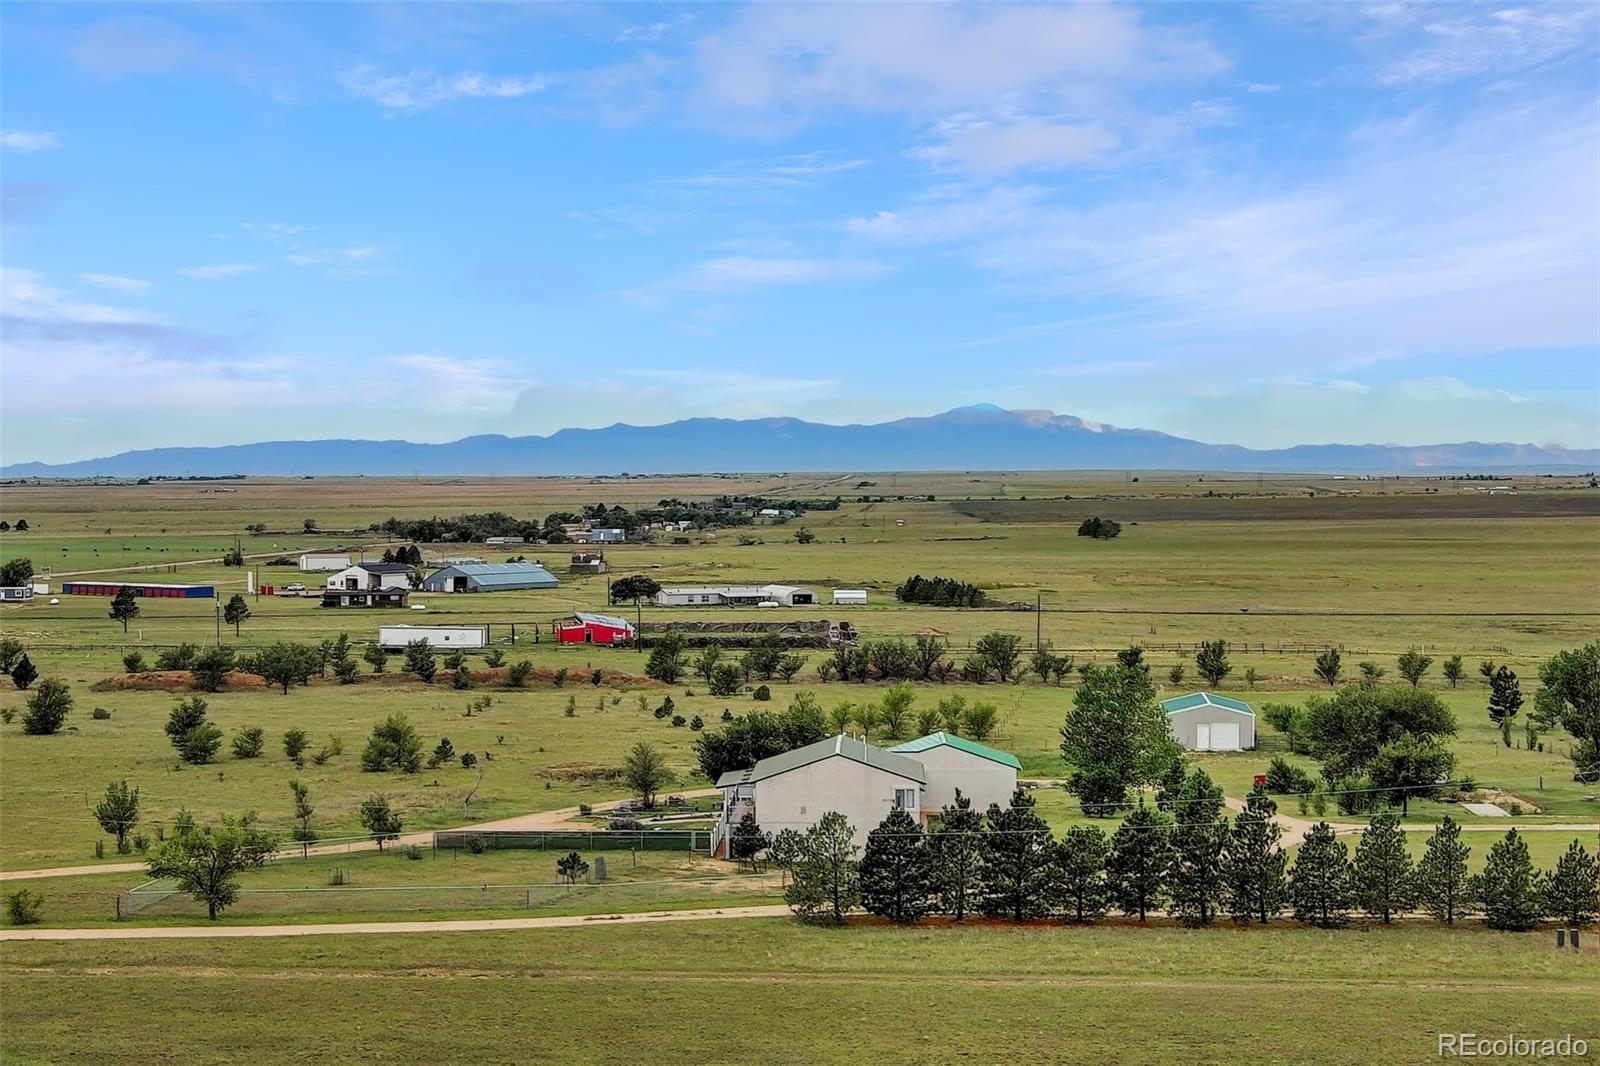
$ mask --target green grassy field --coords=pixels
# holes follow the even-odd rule
[[[1599,517],[1538,517],[1585,506],[1600,515],[1600,494],[1570,479],[1521,479],[1515,496],[1484,496],[1473,484],[1413,479],[1355,483],[1324,479],[1022,473],[647,479],[341,479],[3,487],[8,514],[29,516],[30,532],[0,535],[0,553],[91,566],[214,555],[253,521],[270,531],[241,541],[251,556],[370,541],[359,530],[386,517],[502,508],[526,517],[601,499],[637,505],[668,497],[750,490],[780,495],[934,494],[938,499],[859,503],[748,531],[763,543],[740,547],[731,532],[693,544],[608,547],[613,575],[646,571],[665,583],[783,581],[874,589],[867,608],[797,610],[804,617],[849,617],[867,637],[944,632],[957,659],[981,633],[997,629],[1049,640],[1085,661],[1108,659],[1118,647],[1144,642],[1166,695],[1198,688],[1191,665],[1184,683],[1165,684],[1166,671],[1205,638],[1229,639],[1236,670],[1223,687],[1256,702],[1295,701],[1324,688],[1310,676],[1314,649],[1342,643],[1350,673],[1362,657],[1386,663],[1406,648],[1511,662],[1529,687],[1539,658],[1592,637],[1600,621]],[[674,729],[638,709],[641,694],[653,706],[670,690],[645,684],[498,691],[488,714],[462,717],[471,694],[404,681],[226,692],[210,697],[212,717],[227,731],[258,725],[269,734],[265,757],[198,768],[179,765],[161,729],[174,697],[161,691],[92,691],[117,681],[124,651],[216,639],[214,601],[148,600],[125,636],[98,596],[0,610],[0,630],[25,642],[42,672],[71,683],[77,707],[60,737],[23,737],[17,723],[0,727],[0,863],[9,868],[91,862],[97,831],[88,810],[107,780],[126,778],[143,790],[147,830],[187,808],[202,818],[254,808],[268,826],[287,827],[291,776],[311,785],[318,830],[329,836],[358,831],[354,810],[369,793],[385,791],[403,811],[407,829],[426,829],[622,797],[610,774],[641,738],[661,746],[683,789],[708,784],[694,775],[691,729]],[[428,612],[335,611],[298,598],[258,596],[239,637],[222,628],[223,641],[246,649],[276,640],[371,639],[380,621],[488,622],[502,641],[516,623],[521,641],[506,654],[578,673],[598,667],[641,675],[642,653],[530,643],[533,631],[575,607],[603,607],[606,578],[583,577],[548,592],[417,596]],[[1441,692],[1461,722],[1460,772],[1523,797],[1546,812],[1525,821],[1593,819],[1596,807],[1570,779],[1564,735],[1548,735],[1546,753],[1505,750],[1484,714],[1485,690],[1475,681]],[[1034,685],[959,687],[968,698],[994,701],[1001,715],[993,741],[1018,754],[1029,777],[1060,776],[1057,733],[1071,689]],[[360,774],[355,761],[370,725],[392,711],[407,712],[426,739],[494,755],[470,807],[463,804],[476,776],[455,766],[408,777]],[[895,604],[891,588],[911,572],[955,575],[987,587],[995,601],[1043,602],[1044,612],[943,610]],[[1260,752],[1197,759],[1237,796],[1282,744],[1263,726]],[[1067,505],[1115,517],[1133,503],[1150,511],[1109,544],[1078,537],[1058,512]],[[344,755],[297,772],[281,754],[281,734],[291,726],[343,740]],[[715,729],[723,712],[757,707],[748,695],[715,700],[691,681],[669,691],[680,711]],[[148,580],[215,581],[226,595],[245,586],[239,568],[161,563]],[[824,704],[876,698],[873,687],[820,684],[808,665],[794,686],[774,685],[776,706],[803,686]],[[751,612],[646,609],[646,619],[751,617]],[[311,576],[253,562],[263,582],[282,584]],[[1239,519],[1243,507],[1278,508],[1297,517]],[[1435,820],[1446,807],[1416,804],[1412,820]],[[0,708],[21,709],[25,695],[0,689]],[[819,540],[799,546],[791,534],[803,523]],[[946,690],[921,687],[918,704],[934,703]],[[566,548],[540,550],[559,572]],[[1247,668],[1261,676],[1252,692],[1242,679]],[[305,534],[304,517],[329,532]],[[1074,817],[1062,796],[1058,821]]]
[[[1600,1045],[1593,1003],[1600,984],[1600,954],[1556,953],[1547,937],[1411,926],[1364,931],[1005,927],[821,930],[775,919],[543,931],[236,941],[6,943],[0,951],[0,1058],[9,1063],[140,1061],[162,1063],[341,1061],[508,1063],[528,1061],[698,1063],[777,1061],[817,1063],[993,1061],[1175,1063],[1259,1061],[1314,1064],[1434,1062],[1439,1032],[1581,1037]]]

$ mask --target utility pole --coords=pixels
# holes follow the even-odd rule
[[[215,606],[216,638],[216,643],[220,648],[221,640],[221,634],[222,606],[220,593],[220,589],[216,594],[214,608]]]
[[[1036,649],[1042,648],[1042,595],[1036,591]]]

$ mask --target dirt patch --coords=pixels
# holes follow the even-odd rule
[[[104,679],[90,686],[91,691],[102,692],[129,691],[159,691],[172,692],[187,691],[193,689],[193,674],[189,671],[149,671],[133,674],[126,674]],[[262,689],[267,687],[267,680],[257,675],[234,672],[229,674],[222,691],[238,691]]]

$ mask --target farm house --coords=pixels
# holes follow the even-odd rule
[[[750,606],[769,603],[785,606],[812,605],[817,602],[815,594],[811,590],[794,586],[770,584],[758,586],[737,586],[662,588],[653,599],[657,606]]]
[[[712,835],[712,854],[724,855],[727,838],[744,815],[752,812],[764,826],[804,829],[832,810],[845,815],[855,829],[855,844],[864,845],[868,833],[894,808],[906,809],[923,825],[953,798],[956,789],[973,798],[974,807],[986,808],[990,802],[1009,803],[1020,763],[1013,755],[970,741],[937,732],[887,751],[843,734],[759,761],[749,769],[726,772],[715,784],[723,794],[723,808]]]
[[[1242,701],[1208,692],[1198,692],[1161,701],[1173,734],[1183,748],[1194,751],[1238,751],[1255,749],[1255,714],[1250,705]]]
[[[631,642],[635,635],[634,626],[623,618],[586,612],[576,612],[571,618],[553,623],[552,628],[558,642],[566,644],[582,644],[615,645]]]
[[[387,649],[403,649],[409,644],[416,641],[426,641],[433,649],[463,649],[472,650],[484,648],[488,643],[488,628],[481,625],[422,625],[397,624],[380,626],[377,640],[380,646]]]
[[[409,573],[411,568],[405,564],[373,562],[361,562],[329,575],[324,586],[329,589],[410,589]]]
[[[504,563],[463,563],[447,566],[431,574],[423,580],[421,587],[424,591],[453,593],[502,591],[557,588],[559,580],[541,565],[527,562]]]
[[[115,596],[123,588],[130,588],[135,595],[156,598],[214,598],[216,594],[214,585],[195,585],[125,582],[110,583],[102,581],[73,581],[62,583],[62,595],[73,595]]]

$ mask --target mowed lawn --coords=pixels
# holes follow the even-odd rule
[[[1555,952],[1549,936],[1415,926],[1360,930],[1005,927],[815,930],[782,918],[541,931],[159,942],[0,944],[0,1057],[9,1064],[64,1061],[182,1063],[325,1061],[507,1063],[538,1061],[687,1063],[1048,1062],[1366,1064],[1434,1061],[1439,1032],[1560,1037],[1567,1032],[1600,1046],[1600,953]]]

